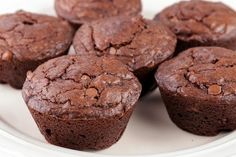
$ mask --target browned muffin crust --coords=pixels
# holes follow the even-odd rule
[[[228,48],[236,51],[236,12],[232,9],[222,3],[205,1],[191,0],[193,1],[187,1],[179,2],[168,7],[158,14],[156,15],[155,20],[159,21],[163,23],[167,26],[177,35],[178,41],[178,46],[177,50],[180,51],[193,47],[198,46],[218,46]]]
[[[0,16],[0,82],[6,82],[16,88],[21,88],[25,80],[27,70],[33,70],[40,64],[49,59],[66,54],[69,47],[71,43],[73,36],[73,30],[70,25],[66,22],[50,16],[36,14],[20,11],[14,14],[6,14]]]
[[[155,80],[153,76],[155,71],[159,64],[172,56],[175,50],[176,38],[173,33],[171,33],[169,29],[159,23],[152,21],[144,19],[140,16],[130,17],[119,16],[103,20],[96,21],[89,24],[83,25],[77,32],[74,39],[73,44],[76,54],[81,55],[110,56],[114,56],[118,59],[124,63],[129,66],[130,70],[132,70],[139,79],[143,86],[143,91],[148,91],[150,88],[155,87]]]
[[[80,119],[86,119],[103,118],[118,115],[123,115],[125,111],[126,111],[133,107],[139,96],[140,89],[138,81],[131,72],[129,72],[126,66],[115,60],[110,57],[98,58],[94,56],[81,57],[79,56],[64,56],[62,57],[51,60],[40,66],[33,73],[29,72],[27,76],[28,76],[24,86],[24,97],[29,107],[41,112],[56,116],[59,118]],[[37,102],[35,106],[35,101]]]
[[[175,58],[164,63],[160,67],[156,75],[156,79],[158,84],[169,114],[172,120],[181,128],[196,134],[203,135],[217,135],[220,131],[233,130],[236,128],[235,118],[236,120],[236,112],[235,108],[236,98],[235,94],[236,88],[236,78],[234,74],[236,70],[235,63],[236,65],[236,52],[224,48],[214,47],[199,47],[187,50],[179,55]]]
[[[121,15],[136,15],[140,13],[142,8],[141,0],[98,0],[88,0],[90,1],[84,0],[55,0],[55,8],[58,15],[59,16],[69,21],[74,24],[78,24],[78,25],[94,21],[100,19]]]
[[[75,55],[60,57],[49,61],[39,66],[33,73],[29,71],[23,90],[23,96],[26,103],[42,133],[49,142],[57,145],[80,150],[83,149],[103,149],[108,147],[118,141],[126,126],[141,92],[141,86],[137,79],[128,69],[124,64],[110,57],[103,57],[87,56],[83,57]]]

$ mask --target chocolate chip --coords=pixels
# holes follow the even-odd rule
[[[32,79],[33,75],[34,74],[30,71],[28,71],[27,74],[27,79],[30,80]]]
[[[9,51],[8,51],[4,53],[3,52],[2,59],[2,60],[10,62],[13,58],[13,53]]]
[[[110,49],[110,53],[111,55],[115,55],[117,50],[115,48],[111,47]]]
[[[98,96],[98,92],[97,89],[93,88],[90,88],[86,90],[86,94],[89,98],[90,97],[94,98]]]
[[[88,86],[91,80],[91,78],[87,75],[82,75],[81,80],[81,82],[84,86]]]
[[[219,95],[220,94],[222,90],[221,91],[221,86],[217,85],[212,85],[210,86],[209,86],[208,90],[208,94],[213,95]]]
[[[189,77],[189,81],[193,82],[191,83],[196,83],[197,81],[197,77],[196,79],[195,75],[190,75]]]

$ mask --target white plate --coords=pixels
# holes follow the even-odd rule
[[[66,149],[48,144],[40,133],[24,103],[21,96],[21,91],[12,89],[12,88],[6,85],[0,85],[0,157],[38,157],[42,156],[47,157],[55,156],[60,157],[64,156],[68,157],[89,156],[151,156],[155,157],[196,156],[202,156],[211,155],[215,157],[220,157],[224,156],[229,157],[236,157],[236,151],[234,148],[236,145],[236,131],[229,134],[221,134],[215,137],[203,137],[193,135],[179,129],[170,121],[158,91],[155,92],[139,102],[137,109],[131,119],[127,129],[119,142],[110,148],[99,152],[83,152]],[[4,13],[13,12],[20,9],[41,13],[55,15],[53,7],[53,0],[1,0],[0,13]],[[165,7],[175,2],[175,0],[143,0],[144,10],[143,15],[148,18],[152,18],[156,13]],[[236,1],[226,0],[224,2],[236,8]]]

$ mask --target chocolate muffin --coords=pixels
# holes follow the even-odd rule
[[[37,66],[46,61],[53,58],[66,54],[69,47],[72,41],[74,32],[70,25],[66,22],[50,16],[35,14],[22,11],[12,14],[6,14],[0,16],[0,82],[4,82],[8,83],[13,87],[17,88],[21,88],[25,80],[27,71],[30,70],[34,70]]]
[[[136,15],[140,13],[142,8],[141,1],[142,0],[88,0],[90,1],[82,0],[55,0],[55,8],[58,15],[58,16],[63,18],[67,20],[76,25],[81,25],[81,24],[90,22],[95,20],[102,19],[109,17],[121,15]]]
[[[184,52],[180,53],[177,57],[162,64],[156,74],[156,79],[159,85],[162,96],[170,117],[175,124],[181,128],[195,134],[200,135],[212,136],[217,134],[222,131],[228,131],[236,129],[236,74],[235,76],[236,68],[236,53],[233,51],[228,49],[216,47],[198,47],[189,49]]]
[[[119,140],[124,131],[141,92],[141,86],[137,79],[128,69],[126,65],[110,57],[81,56],[73,55],[71,56],[65,56],[53,59],[39,66],[33,73],[29,72],[23,88],[23,97],[26,103],[41,132],[45,137],[48,142],[60,146],[80,150],[89,149],[93,149],[97,150],[107,148]]]
[[[236,12],[227,6],[222,3],[211,2],[205,1],[191,0],[193,1],[183,1],[175,4],[163,10],[163,11],[156,15],[155,20],[160,21],[170,28],[177,36],[178,40],[177,48],[177,52],[180,52],[189,48],[199,46],[215,46],[224,47],[229,49],[236,50]]]
[[[156,22],[149,20],[144,19],[140,16],[131,17],[125,16],[119,16],[106,19],[95,21],[89,24],[83,25],[77,32],[73,41],[73,44],[76,54],[84,56],[84,55],[105,56],[112,56],[118,59],[124,63],[129,66],[129,68],[139,79],[143,86],[143,93],[146,93],[156,87],[156,82],[154,76],[155,71],[159,64],[169,58],[171,58],[175,50],[176,42],[176,38],[174,34],[166,27]]]

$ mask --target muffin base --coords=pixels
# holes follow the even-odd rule
[[[131,109],[125,113],[122,117],[113,117],[101,119],[87,120],[71,120],[59,119],[50,115],[46,115],[31,109],[29,109],[41,132],[49,143],[59,146],[79,150],[99,150],[104,149],[109,147],[118,141],[122,135],[126,127],[131,115],[132,115],[133,109]]]
[[[216,99],[215,102],[209,102],[207,99],[203,101],[199,101],[198,99],[194,98],[185,98],[180,96],[176,94],[171,93],[163,89],[160,89],[162,97],[167,109],[169,116],[174,123],[180,128],[187,131],[197,135],[208,136],[214,136],[218,134],[223,131],[231,131],[236,129],[236,104],[219,104]]]

